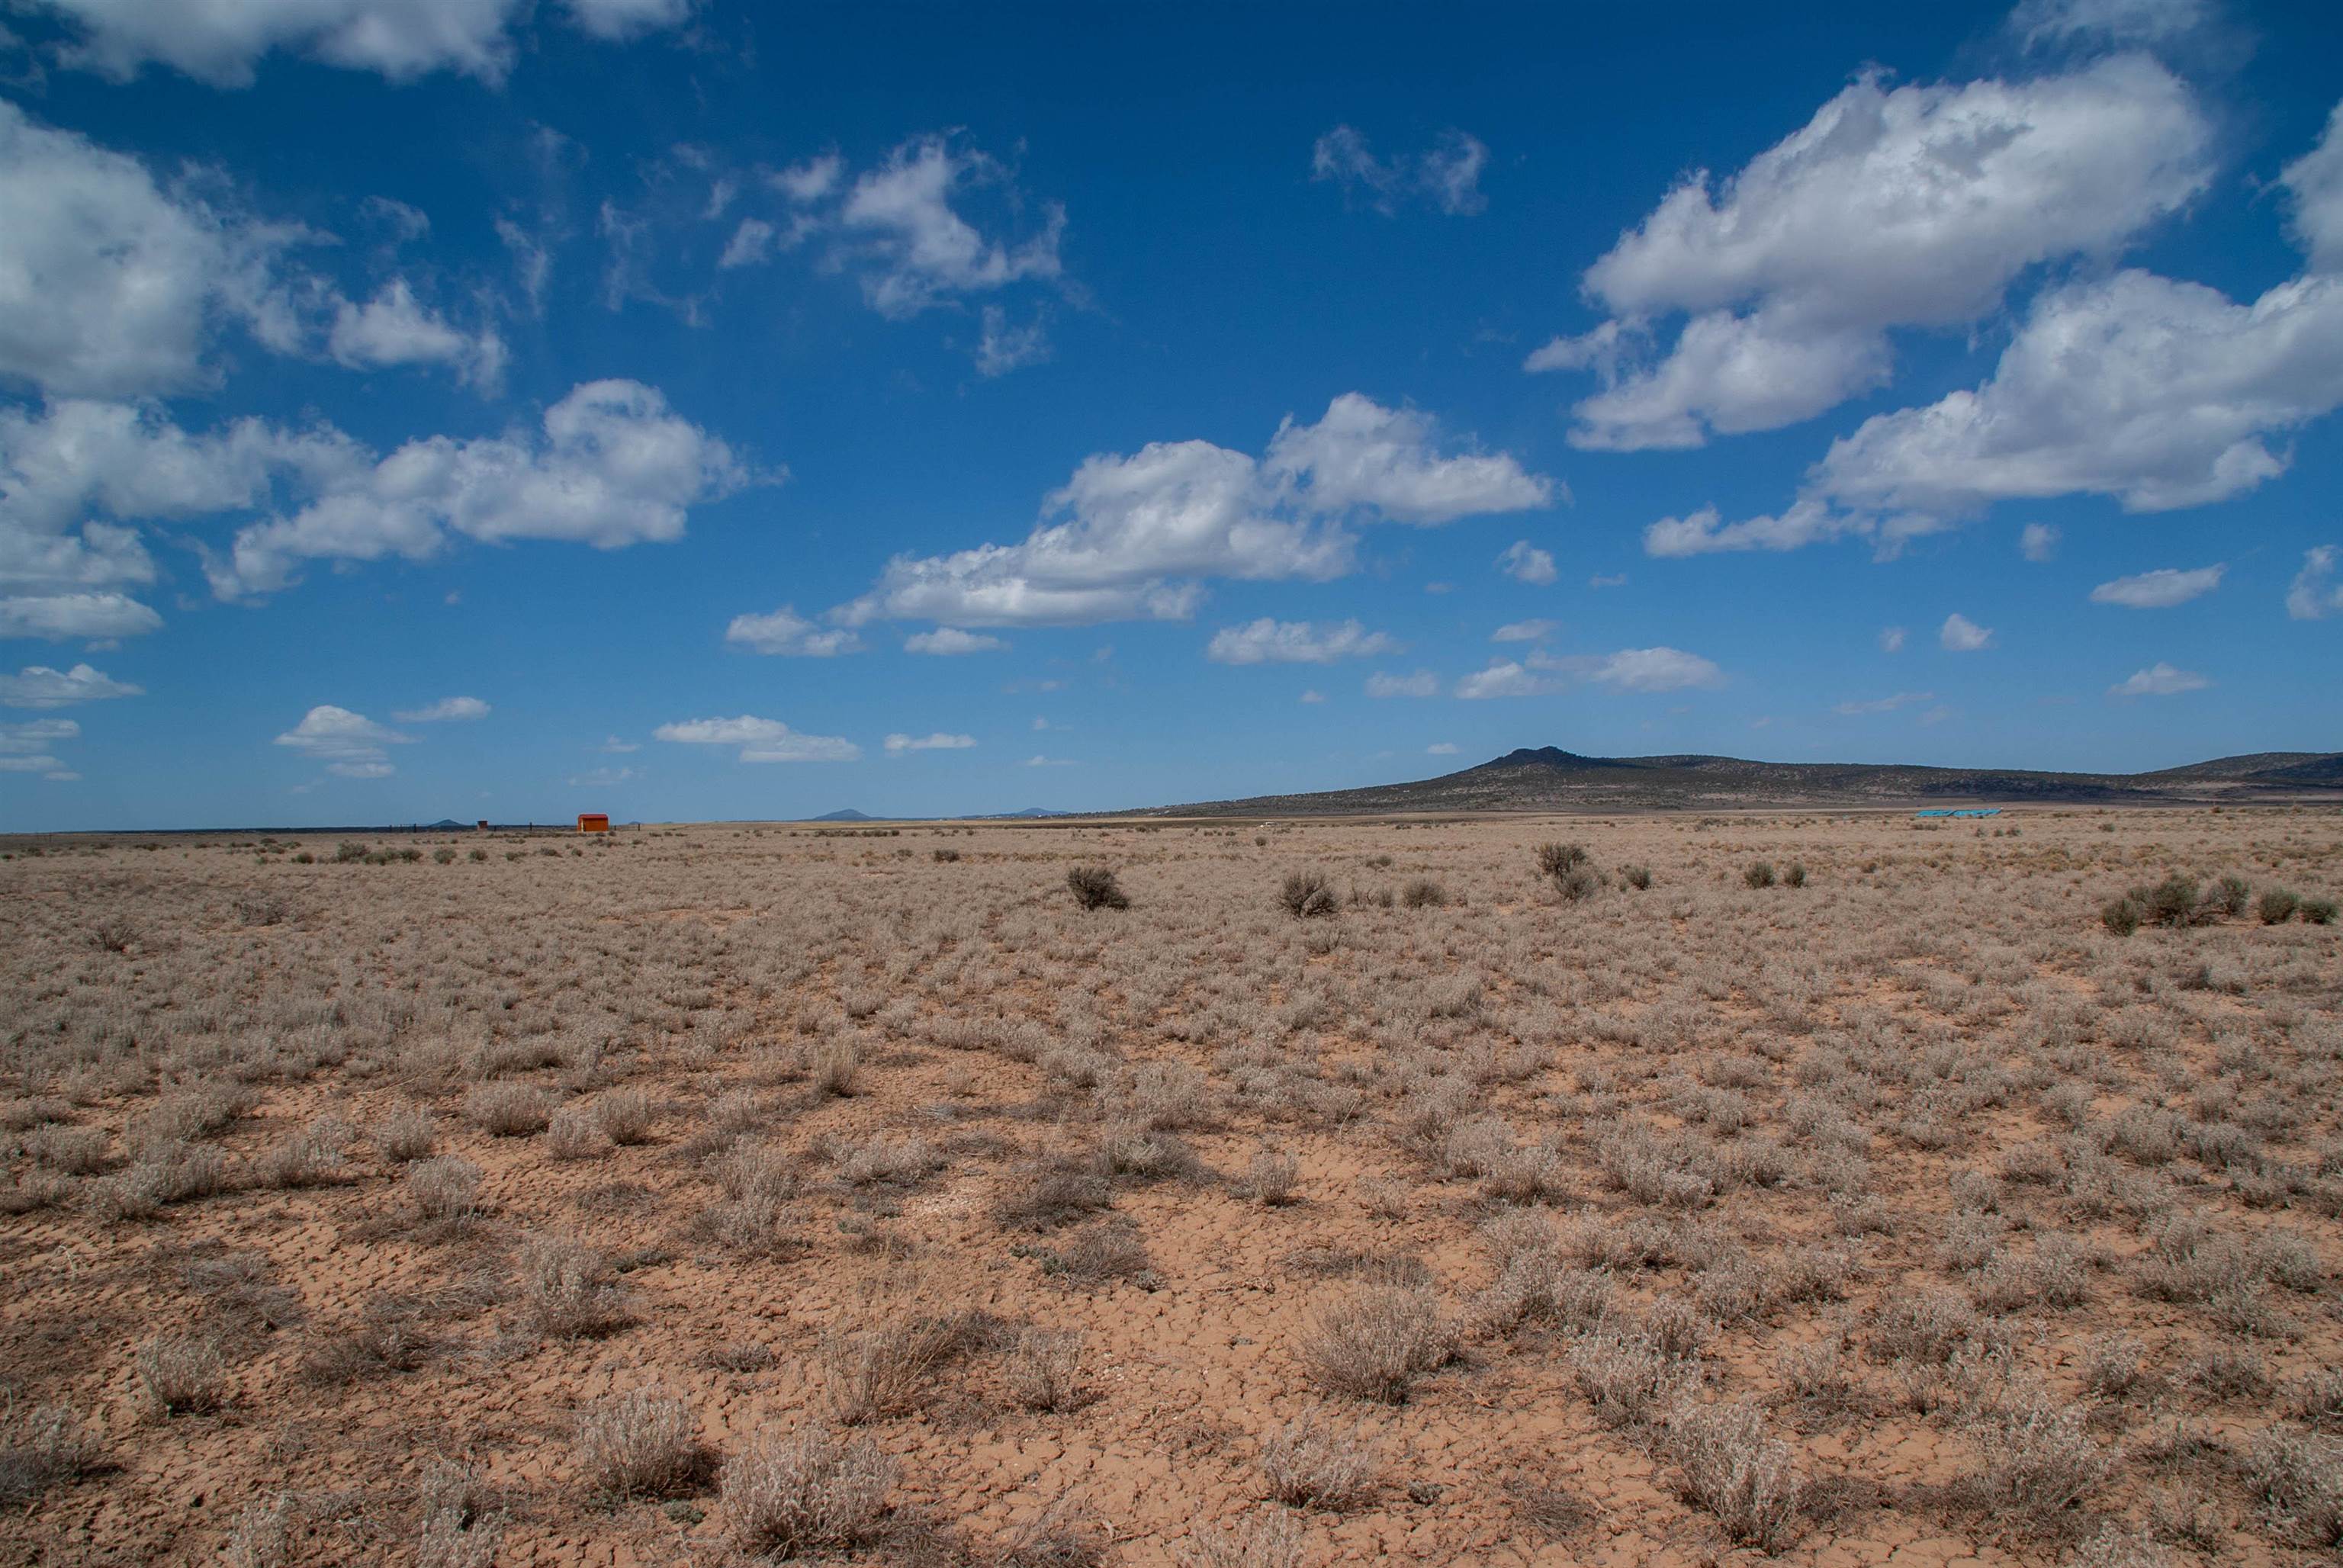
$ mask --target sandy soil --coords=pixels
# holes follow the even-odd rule
[[[2343,891],[2343,823],[2330,811],[2019,812],[1981,829],[1818,815],[1380,824],[649,829],[591,843],[438,834],[366,840],[421,859],[337,862],[331,838],[0,840],[4,1413],[0,1563],[713,1563],[779,1552],[745,1521],[746,1456],[777,1437],[813,1433],[879,1471],[877,1499],[798,1554],[907,1563],[2331,1563],[2343,1537],[2343,927],[2258,918],[2264,890]],[[681,1406],[671,1473],[622,1485],[582,1427],[638,1390]],[[2176,873],[2204,884],[2180,926],[2110,931],[2101,906]],[[1415,1340],[1376,1399],[1345,1379],[1389,1348],[1327,1323],[1358,1302]],[[1536,862],[1544,842],[1583,843],[1595,884],[1574,900]],[[1112,867],[1130,908],[1078,910],[1066,879],[1074,865]],[[1288,914],[1285,878],[1323,871],[1340,911]],[[1034,1384],[1051,1347],[1076,1370],[1042,1402]],[[2212,882],[2251,884],[2232,913]]]

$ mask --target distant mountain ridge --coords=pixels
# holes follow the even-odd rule
[[[1124,815],[1374,815],[1398,813],[1703,809],[1966,804],[2135,804],[2305,799],[2343,795],[2343,753],[2282,752],[2242,755],[2135,775],[1884,764],[1770,762],[1694,753],[1624,759],[1586,756],[1549,746],[1521,749],[1477,766],[1428,779],[1365,788],[1149,808]]]

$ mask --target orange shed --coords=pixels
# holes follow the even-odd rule
[[[607,833],[610,831],[610,820],[606,813],[580,813],[577,819],[577,831],[580,833]]]

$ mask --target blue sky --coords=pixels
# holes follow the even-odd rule
[[[2115,769],[2338,744],[2343,547],[2343,14],[2184,0],[2035,0],[2007,8],[1813,6],[1786,25],[1744,7],[761,7],[702,0],[18,0],[0,37],[0,829],[619,818],[692,819],[1116,807],[1427,777],[1518,747]]]

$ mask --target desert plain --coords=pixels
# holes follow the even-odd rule
[[[0,844],[0,1563],[715,1564],[790,1559],[980,1565],[1433,1563],[2318,1564],[2343,1551],[2343,821],[2332,803],[2232,809],[2040,809],[1928,827],[1899,813],[1129,823],[644,826],[601,838],[459,832],[14,838]]]

